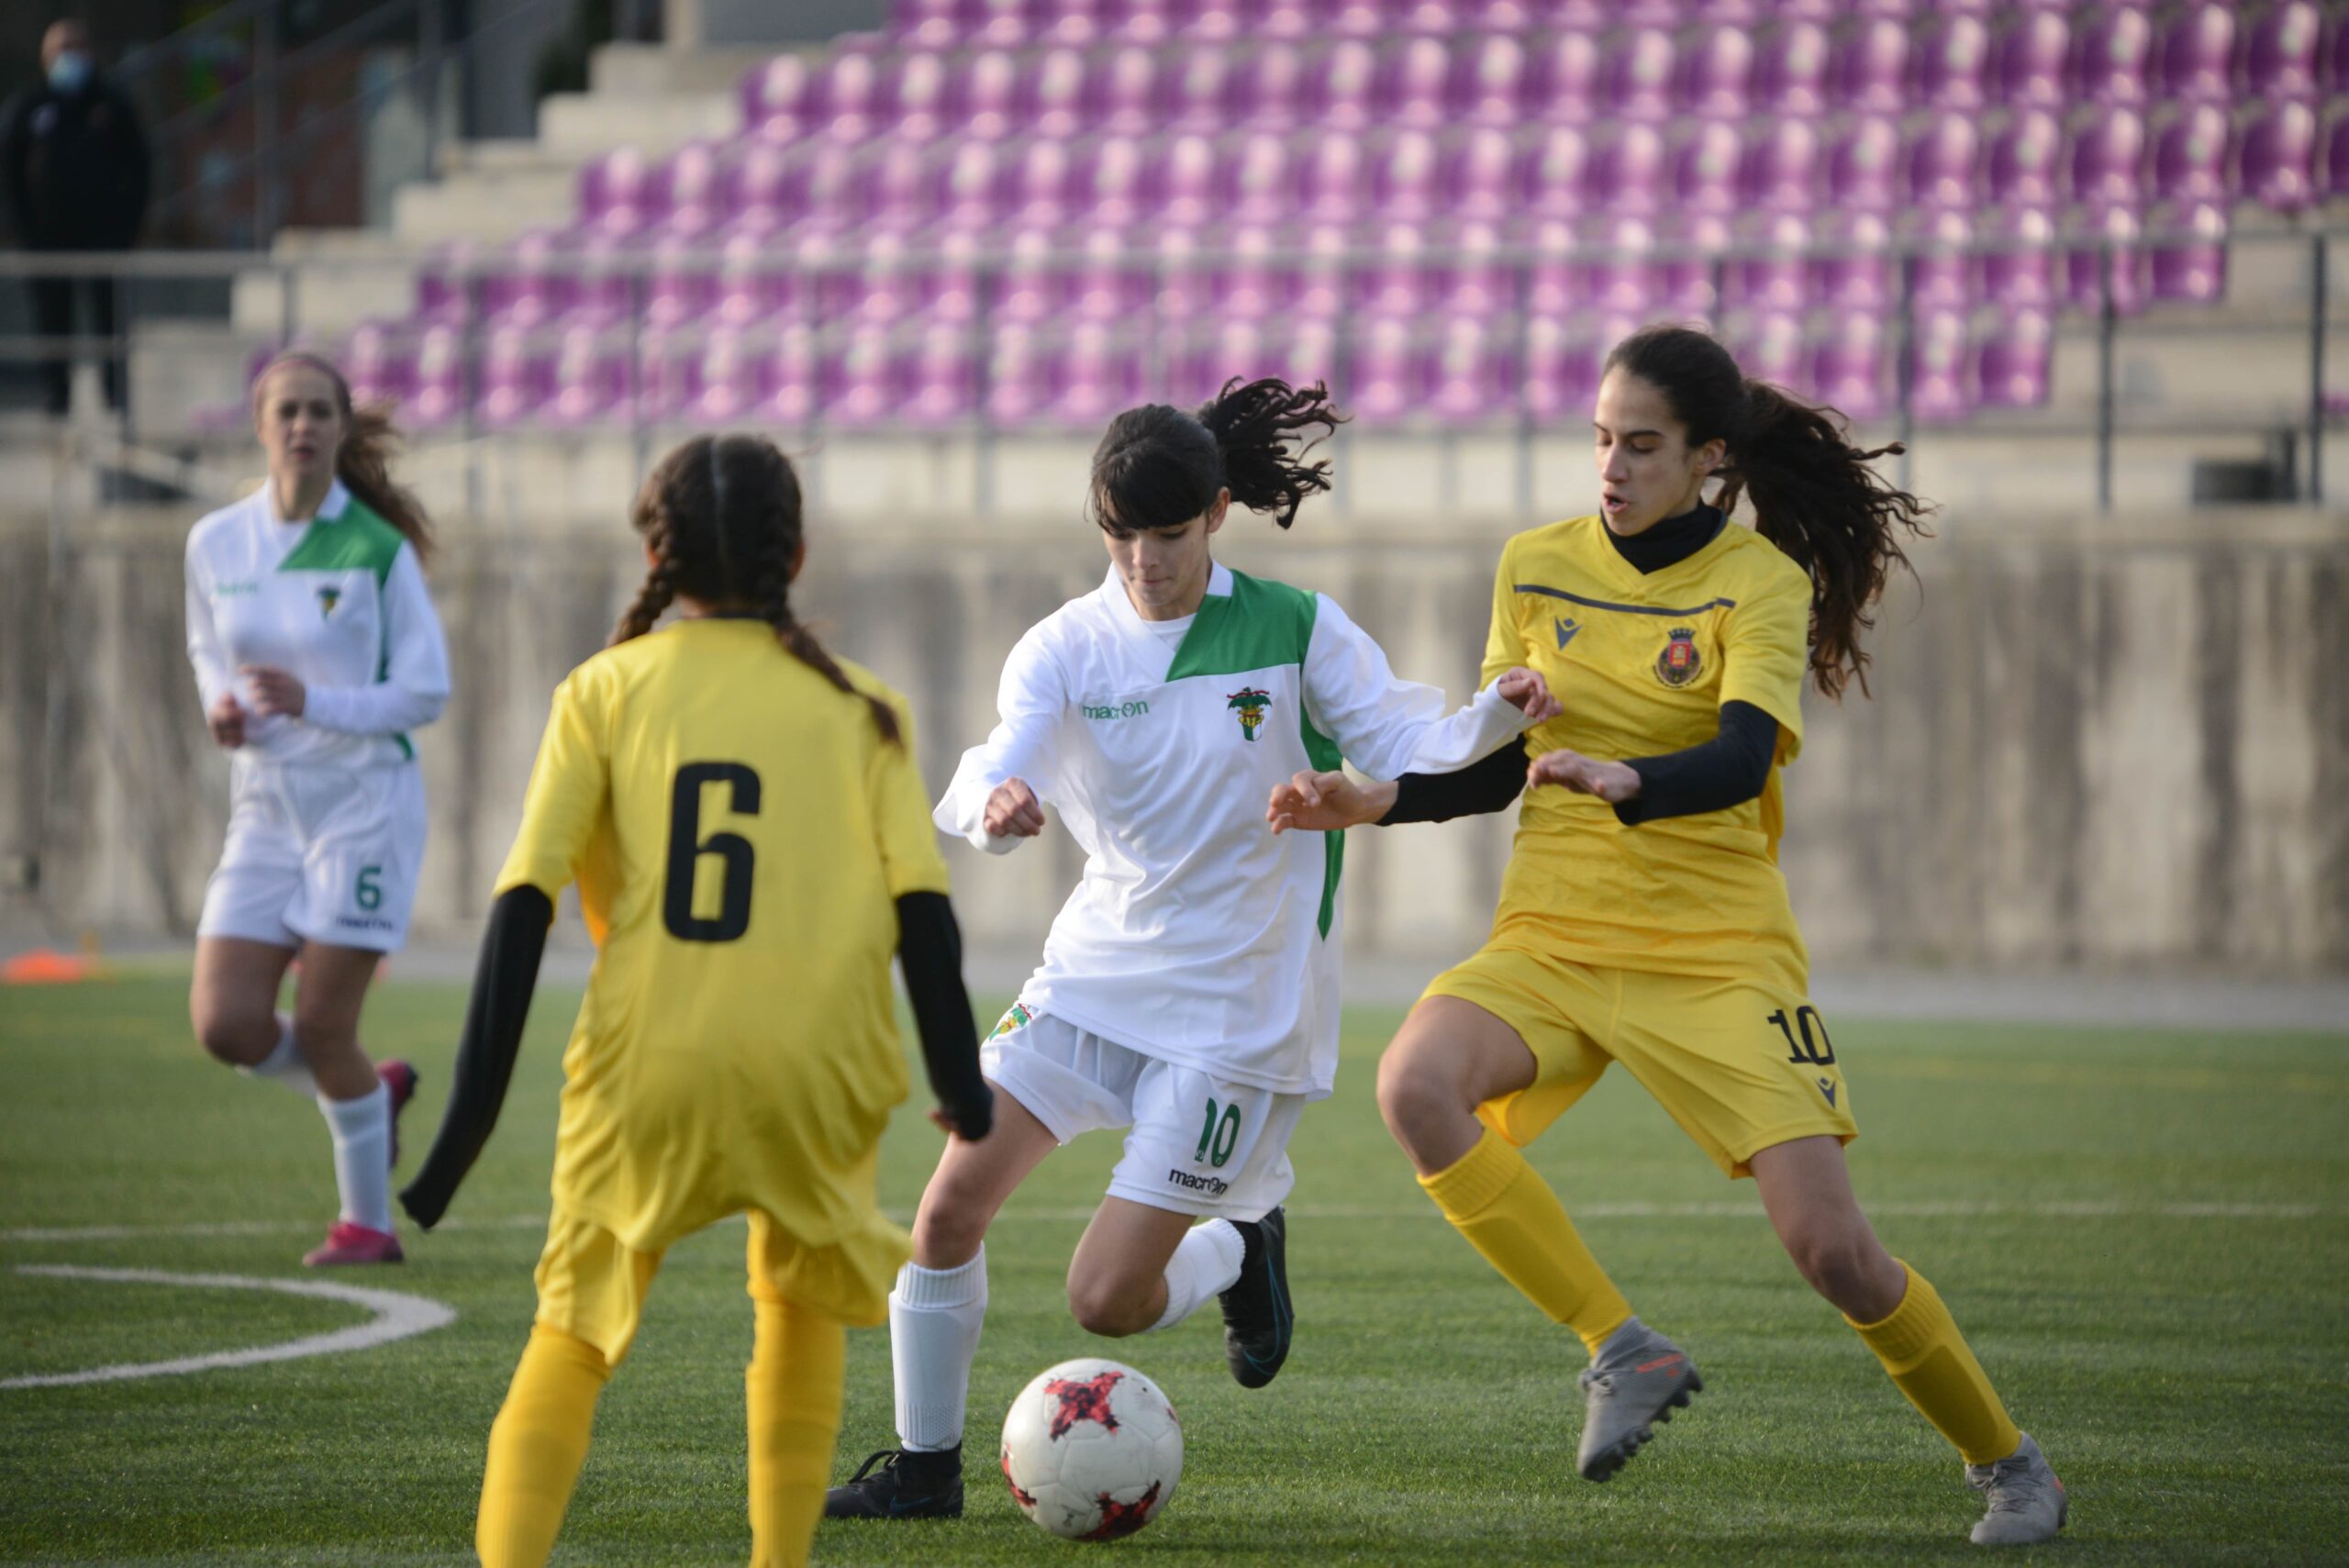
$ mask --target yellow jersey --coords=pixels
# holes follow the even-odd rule
[[[557,1203],[650,1252],[730,1212],[763,1210],[807,1249],[833,1248],[855,1274],[877,1274],[881,1293],[905,1255],[905,1237],[877,1213],[874,1186],[878,1138],[908,1085],[890,981],[898,895],[948,888],[902,698],[845,660],[849,679],[897,711],[902,743],[884,740],[863,697],[843,693],[785,651],[763,620],[716,617],[683,621],[596,654],[557,688],[516,840],[496,890],[529,884],[552,895],[574,879],[597,955],[567,1050],[553,1185]]]
[[[1491,944],[1606,967],[1675,973],[1777,979],[1798,993],[1807,988],[1807,959],[1776,856],[1783,822],[1780,769],[1799,752],[1812,587],[1807,574],[1766,539],[1734,523],[1689,558],[1645,575],[1623,558],[1595,515],[1520,533],[1503,548],[1481,681],[1487,683],[1520,663],[1540,671],[1564,708],[1525,737],[1530,754],[1563,748],[1609,762],[1668,753],[1712,740],[1723,703],[1741,699],[1774,716],[1781,729],[1763,795],[1734,808],[1625,826],[1600,799],[1551,785],[1527,791],[1492,932]]]

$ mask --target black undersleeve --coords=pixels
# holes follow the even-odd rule
[[[935,892],[916,892],[897,898],[900,966],[915,1018],[933,1095],[962,1138],[974,1140],[985,1136],[991,1125],[993,1092],[979,1070],[977,1033],[963,977],[960,933],[948,896]]]
[[[1678,751],[1629,762],[1642,782],[1640,795],[1613,807],[1619,819],[1627,825],[1727,809],[1760,796],[1766,784],[1776,745],[1778,723],[1769,713],[1753,705],[1733,700],[1720,706],[1719,732],[1713,740]]]

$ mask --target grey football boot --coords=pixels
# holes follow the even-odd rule
[[[1634,1318],[1629,1319],[1604,1342],[1591,1366],[1581,1373],[1578,1379],[1587,1396],[1586,1418],[1577,1456],[1577,1470],[1586,1479],[1603,1483],[1620,1470],[1653,1435],[1653,1423],[1671,1421],[1673,1409],[1688,1407],[1692,1395],[1704,1386],[1692,1362],[1673,1343]]]
[[[1987,1500],[1986,1516],[1973,1527],[1970,1539],[1976,1544],[1990,1546],[2032,1545],[2052,1540],[2065,1524],[2068,1511],[2066,1491],[2033,1439],[2025,1432],[2014,1454],[1987,1465],[1966,1465],[1966,1483]]]

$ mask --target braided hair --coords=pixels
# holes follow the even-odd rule
[[[1304,499],[1330,489],[1330,463],[1303,459],[1346,417],[1333,406],[1324,383],[1298,388],[1273,377],[1244,383],[1236,377],[1191,414],[1165,405],[1149,405],[1126,411],[1114,418],[1094,453],[1088,514],[1104,529],[1140,531],[1179,527],[1210,508],[1219,491],[1229,488],[1233,501],[1254,511],[1273,513],[1279,528],[1290,528]],[[1292,438],[1305,431],[1319,431],[1297,448]]]
[[[896,713],[885,699],[860,692],[790,607],[789,589],[804,539],[801,489],[790,462],[770,442],[756,436],[696,437],[670,452],[653,470],[637,497],[631,519],[652,558],[646,580],[615,628],[612,644],[646,634],[678,595],[748,613],[770,624],[785,649],[845,694],[858,695],[869,705],[877,729],[891,743],[902,740]]]
[[[1605,362],[1656,387],[1685,426],[1690,449],[1719,438],[1727,443],[1717,505],[1727,513],[1743,494],[1755,505],[1755,529],[1806,572],[1814,585],[1809,672],[1820,693],[1838,699],[1853,680],[1866,695],[1869,656],[1859,640],[1875,624],[1873,609],[1895,570],[1912,570],[1902,547],[1903,536],[1922,537],[1931,504],[1887,483],[1867,465],[1875,458],[1904,450],[1898,442],[1866,451],[1849,443],[1840,416],[1799,400],[1765,383],[1747,380],[1728,350],[1702,331],[1661,324],[1644,328],[1615,346]]]

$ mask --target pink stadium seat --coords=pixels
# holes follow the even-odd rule
[[[2043,206],[2054,205],[2061,197],[2063,138],[2060,123],[2053,114],[2036,107],[2017,110],[1994,139],[1987,162],[1987,193],[1990,201],[2004,206]]]
[[[891,40],[906,49],[940,50],[953,47],[962,40],[968,17],[967,0],[898,0],[891,6]]]
[[[1513,245],[1528,256],[1522,287],[1524,306],[1531,315],[1563,317],[1587,305],[1591,293],[1588,264],[1580,252],[1582,241],[1578,226],[1569,217],[1548,217],[1519,221],[1508,232]]]
[[[1527,216],[1577,217],[1588,207],[1593,173],[1589,141],[1582,128],[1568,124],[1548,127],[1523,150],[1517,180]]]
[[[821,126],[824,134],[841,141],[854,144],[878,132],[884,89],[882,62],[871,54],[851,53],[835,56],[825,73],[820,97],[825,112]]]
[[[533,329],[510,326],[492,329],[482,347],[474,406],[474,418],[490,429],[508,429],[535,418],[552,390],[552,366],[545,353],[535,346]]]
[[[1002,222],[1022,226],[1056,226],[1071,218],[1078,185],[1077,165],[1083,150],[1059,139],[1038,139],[1027,141],[1017,149],[1008,193],[996,209]],[[950,193],[945,205],[950,212],[960,207],[957,195]]]
[[[1340,221],[1350,220],[1364,207],[1369,183],[1369,159],[1363,143],[1348,134],[1311,134],[1306,139],[1306,154],[1299,179],[1299,212],[1305,217]]]
[[[993,283],[992,313],[1002,320],[1019,322],[1042,322],[1057,315],[1065,303],[1070,284],[1069,274],[1058,267],[1058,248],[1052,235],[1029,229],[1014,235],[1000,271]]]
[[[1602,71],[1602,95],[1606,112],[1615,118],[1661,120],[1672,113],[1672,88],[1677,57],[1671,32],[1651,26],[1632,32],[1613,44]]]
[[[578,204],[581,221],[588,228],[622,237],[637,234],[653,226],[665,214],[665,202],[656,187],[660,183],[654,161],[639,149],[625,147],[588,161],[580,171]]]
[[[1709,320],[1721,307],[1720,279],[1726,269],[1723,258],[1736,239],[1729,217],[1719,214],[1691,213],[1674,221],[1668,234],[1670,254],[1662,261],[1660,307],[1675,318],[1691,321]]]
[[[1791,213],[1780,213],[1767,219],[1759,237],[1761,250],[1731,264],[1727,269],[1725,306],[1768,312],[1791,312],[1803,308],[1811,295],[1811,263],[1805,255],[1813,237],[1813,226],[1807,218]]]
[[[410,394],[400,408],[401,422],[411,430],[428,430],[445,428],[464,418],[471,406],[463,328],[449,324],[428,325],[417,341]]]
[[[2071,89],[2076,96],[2102,105],[2141,106],[2148,102],[2154,65],[2154,36],[2149,10],[2135,6],[2123,6],[2106,11],[2086,13],[2075,39],[2069,72]]]
[[[955,76],[949,98],[957,123],[953,135],[993,140],[1015,135],[1024,128],[1032,108],[1026,69],[1018,57],[998,49],[959,59],[951,68]]]
[[[1502,230],[1492,221],[1470,221],[1452,229],[1447,245],[1452,253],[1444,264],[1437,309],[1456,316],[1500,317],[1513,308],[1517,289],[1514,270],[1500,259],[1504,245]]]
[[[1489,32],[1455,52],[1449,95],[1450,116],[1455,121],[1514,128],[1522,121],[1531,81],[1531,67],[1524,39],[1504,32]]]
[[[404,331],[385,323],[370,321],[356,328],[343,344],[340,361],[355,405],[388,404],[397,407],[412,395],[417,373],[412,346]]]
[[[1748,378],[1781,386],[1800,395],[1807,393],[1811,370],[1802,318],[1793,314],[1761,313],[1736,322],[1725,335]]]
[[[496,326],[529,328],[542,326],[566,312],[573,292],[569,272],[562,263],[565,246],[562,235],[542,229],[521,237],[483,268],[478,298],[482,314]]]
[[[2170,204],[2154,209],[2150,225],[2156,236],[2149,246],[2150,294],[2157,301],[2204,304],[2213,303],[2225,296],[2228,223],[2223,203],[2205,200]]]
[[[2043,406],[2049,397],[2054,335],[2052,319],[2044,310],[2022,307],[2003,313],[1980,351],[1978,375],[1979,405],[1989,407],[2035,407]]]
[[[1823,114],[1828,108],[1831,55],[1828,32],[1818,21],[1798,19],[1784,21],[1763,39],[1756,72],[1756,96],[1759,106],[1786,115],[1809,117]]]
[[[1089,209],[1088,221],[1120,228],[1140,222],[1154,200],[1149,151],[1141,142],[1130,137],[1116,136],[1094,139],[1089,165],[1080,171],[1080,206]]]
[[[1373,145],[1371,190],[1375,210],[1386,217],[1423,217],[1435,210],[1439,202],[1439,156],[1435,138],[1422,130],[1405,130],[1387,135]]]
[[[1228,122],[1230,99],[1237,72],[1233,51],[1221,43],[1195,45],[1176,55],[1172,67],[1162,74],[1163,106],[1157,123],[1163,128],[1213,132],[1221,130]]]
[[[1513,404],[1514,357],[1501,326],[1482,317],[1465,315],[1442,319],[1435,328],[1428,361],[1429,380],[1426,406],[1441,421],[1451,424],[1477,424],[1508,411]]]
[[[1412,37],[1390,50],[1374,89],[1381,125],[1429,128],[1443,126],[1447,117],[1446,97],[1453,69],[1451,53],[1445,41],[1431,36]]]
[[[1231,108],[1233,125],[1286,130],[1305,122],[1312,112],[1307,56],[1295,43],[1279,40],[1252,42],[1243,50]]]
[[[1946,110],[1979,110],[1987,104],[1991,50],[1989,30],[1981,16],[1946,13],[1936,18],[1923,37],[1910,64],[1916,100]]]
[[[815,328],[802,321],[783,325],[772,344],[759,346],[749,373],[750,383],[759,400],[750,417],[783,425],[811,425],[819,417],[829,399]]]
[[[575,325],[560,333],[553,358],[551,392],[537,410],[537,419],[558,428],[577,428],[618,422],[629,417],[631,390],[624,339],[607,328]]]
[[[2065,68],[2072,48],[2072,28],[2066,17],[2059,11],[2031,11],[2017,18],[1998,43],[1995,73],[1998,97],[2008,105],[2046,110],[2059,108],[2066,103]]]
[[[1219,183],[1227,215],[1251,222],[1283,222],[1295,212],[1297,204],[1297,172],[1292,160],[1292,145],[1286,139],[1271,132],[1258,131],[1237,134],[1223,147]]]
[[[2133,110],[2116,106],[2101,114],[2074,136],[2069,161],[2072,200],[2088,206],[2135,203],[2143,195],[2143,172],[2147,158],[2147,136],[2144,119]]]
[[[1314,117],[1326,127],[1358,131],[1371,128],[1378,122],[1374,95],[1377,79],[1377,59],[1372,45],[1359,39],[1344,39],[1330,47],[1308,69],[1306,91]]]
[[[958,128],[963,114],[953,88],[958,84],[947,60],[936,54],[916,54],[904,60],[890,83],[891,100],[886,116],[892,135],[921,143],[933,140]]]
[[[746,72],[739,87],[745,129],[751,133],[787,141],[806,133],[817,123],[818,77],[804,56],[786,54],[777,56]]]
[[[1140,401],[1140,376],[1131,346],[1119,340],[1116,328],[1101,321],[1078,322],[1062,339],[1055,356],[1053,396],[1049,415],[1059,423],[1090,430]]]
[[[1429,306],[1440,269],[1424,226],[1413,221],[1395,221],[1381,225],[1366,239],[1367,258],[1359,265],[1355,279],[1354,306],[1368,313],[1403,317],[1418,315]]]
[[[1218,312],[1240,318],[1264,319],[1285,310],[1296,292],[1288,266],[1279,259],[1282,248],[1278,232],[1264,226],[1242,225],[1222,229],[1221,250],[1213,275]]]
[[[1887,311],[1898,303],[1898,294],[1890,250],[1894,230],[1883,215],[1864,210],[1827,214],[1817,235],[1833,252],[1816,259],[1809,270],[1809,297],[1814,302],[1853,311]]]
[[[1556,425],[1588,417],[1594,400],[1605,351],[1587,325],[1572,323],[1554,315],[1533,317],[1527,325],[1522,394],[1526,417],[1540,425]]]
[[[1900,140],[1896,123],[1884,117],[1860,117],[1844,125],[1830,152],[1828,174],[1829,200],[1838,206],[1884,211],[1897,206]]]
[[[1675,97],[1680,112],[1699,117],[1732,118],[1743,116],[1751,106],[1756,51],[1751,36],[1743,25],[1714,24],[1679,55]]]
[[[1176,0],[1106,0],[1101,19],[1108,36],[1120,42],[1151,46],[1162,43],[1173,35],[1177,18],[1186,7]]]
[[[1981,150],[1978,117],[1946,109],[1933,117],[1909,145],[1906,162],[1906,194],[1910,205],[1927,207],[1965,207],[1975,204]]]
[[[1841,42],[1833,61],[1834,88],[1838,104],[1848,109],[1871,114],[1897,114],[1906,106],[1905,80],[1910,50],[1909,29],[1898,21],[1880,17],[1858,22]]]
[[[2227,112],[2212,104],[2190,105],[2163,130],[2156,142],[2153,161],[2153,190],[2157,198],[2166,201],[2224,201],[2229,195],[2228,183],[2231,125]]]
[[[2065,258],[2064,277],[2065,299],[2074,307],[2090,311],[2100,310],[2106,286],[2106,251],[2110,251],[2110,289],[2115,313],[2124,317],[2143,311],[2150,295],[2143,246],[2142,212],[2132,205],[2110,204],[2090,209],[2075,228],[2075,240]]]
[[[1965,312],[1945,310],[1920,313],[1913,323],[1909,352],[1910,410],[1918,419],[1932,424],[1962,420],[1976,407],[1979,395],[1978,360]]]
[[[1341,403],[1367,423],[1397,423],[1419,412],[1425,402],[1427,376],[1425,355],[1408,319],[1381,316],[1358,324],[1353,343],[1352,372],[1349,384],[1337,389]]]
[[[1975,237],[1971,213],[1954,209],[1920,209],[1908,216],[1907,237],[1918,249],[1910,258],[1909,285],[1912,301],[1920,308],[1965,309],[1977,302],[1982,291],[1980,255],[1969,249]]]
[[[1596,39],[1587,32],[1567,31],[1553,34],[1539,46],[1532,66],[1527,102],[1528,112],[1538,119],[1579,124],[1592,119],[1598,115],[1601,52]]]
[[[1042,19],[1054,9],[1051,0],[974,0],[962,46],[1000,49],[1019,49],[1034,42],[1041,29]]]
[[[1665,299],[1667,289],[1664,268],[1653,255],[1658,242],[1653,225],[1637,217],[1609,217],[1589,223],[1584,230],[1584,239],[1594,256],[1587,268],[1589,296],[1583,303],[1602,310],[1642,316],[1653,310]]]
[[[734,328],[744,328],[770,318],[790,306],[795,297],[792,274],[773,251],[771,236],[756,228],[729,231],[718,240],[720,253],[710,315],[715,323]]]
[[[861,323],[852,327],[822,364],[825,405],[822,411],[824,418],[852,429],[885,423],[896,411],[904,395],[899,358],[891,328],[883,325]]]
[[[2163,34],[2161,45],[2161,76],[2165,94],[2173,99],[2228,103],[2233,96],[2232,68],[2238,28],[2232,8],[2218,0],[2202,0],[2186,6],[2172,18]]]
[[[2242,195],[2277,213],[2299,213],[2316,204],[2315,162],[2317,127],[2314,110],[2305,102],[2286,100],[2268,106],[2244,130],[2242,147],[2239,188]]]
[[[1822,167],[1820,143],[1815,121],[1777,115],[1745,143],[1740,183],[1742,198],[1750,206],[1776,210],[1808,211],[1817,200]]]
[[[1086,121],[1096,128],[1125,134],[1143,134],[1154,129],[1159,95],[1157,58],[1147,49],[1129,45],[1096,61],[1085,95]]]
[[[921,328],[907,369],[907,394],[899,412],[909,423],[930,427],[947,426],[969,418],[976,407],[978,376],[976,357],[969,331],[961,326],[941,323]]]
[[[892,138],[882,140],[861,151],[851,180],[856,206],[852,214],[853,220],[869,231],[902,232],[926,226],[937,213],[939,172],[926,146]]]
[[[1643,215],[1659,211],[1672,194],[1665,188],[1666,151],[1662,133],[1653,125],[1633,122],[1620,127],[1611,139],[1601,146],[1595,161],[1593,192],[1599,205],[1609,212]]]
[[[1812,357],[1807,379],[1815,396],[1853,421],[1865,422],[1880,418],[1886,411],[1885,375],[1887,347],[1883,318],[1873,311],[1848,311],[1837,316]]]
[[[1516,169],[1518,150],[1508,135],[1497,128],[1483,127],[1471,130],[1454,141],[1446,155],[1446,168],[1441,184],[1446,207],[1454,214],[1463,217],[1499,220],[1515,215],[1516,206],[1511,183]]]
[[[2002,305],[2052,307],[2058,299],[2056,237],[2058,225],[2053,213],[2046,208],[2024,206],[2004,210],[1992,222],[1990,237],[1998,246],[1983,254],[1983,295],[1987,300]]]
[[[996,143],[964,139],[952,146],[941,174],[936,206],[937,221],[943,229],[975,230],[990,226],[1005,199],[1004,187],[1013,177],[1003,166],[1004,155]]]
[[[1205,135],[1188,133],[1174,137],[1160,144],[1155,153],[1155,183],[1159,195],[1161,213],[1166,220],[1188,227],[1208,223],[1219,211],[1217,186],[1217,149],[1214,140]]]
[[[1291,230],[1286,238],[1290,253],[1299,258],[1290,313],[1294,317],[1327,320],[1339,317],[1353,306],[1353,287],[1347,258],[1353,247],[1352,234],[1344,224],[1320,223]]]
[[[1055,48],[1033,59],[1022,71],[1018,90],[1021,105],[1017,115],[1037,135],[1062,138],[1076,135],[1086,125],[1086,62],[1083,53],[1073,48]]]
[[[1690,129],[1673,152],[1667,196],[1671,206],[1679,211],[1709,214],[1735,212],[1742,205],[1739,181],[1745,149],[1736,129],[1720,121],[1701,121]]]

